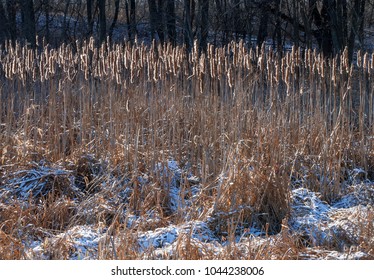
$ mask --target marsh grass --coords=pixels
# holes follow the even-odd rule
[[[125,218],[119,219],[118,211],[120,203],[110,201],[119,189],[129,187],[132,191],[126,210],[139,216],[155,211],[160,218],[156,226],[183,222],[184,213],[175,214],[169,209],[170,196],[164,186],[167,181],[157,170],[158,165],[172,159],[178,161],[182,169],[198,176],[202,186],[200,197],[189,209],[189,217],[211,217],[211,226],[218,234],[234,235],[239,226],[259,225],[269,234],[280,233],[289,213],[290,190],[296,180],[302,179],[302,184],[311,190],[320,192],[326,201],[332,202],[341,194],[341,185],[350,169],[360,167],[367,171],[368,179],[373,179],[374,158],[373,55],[358,53],[357,64],[348,64],[347,51],[332,59],[326,59],[314,50],[293,49],[282,56],[268,48],[247,49],[242,41],[219,48],[209,45],[206,53],[199,54],[196,46],[190,54],[182,47],[169,45],[119,44],[105,43],[97,49],[92,40],[77,42],[77,50],[65,44],[56,49],[44,46],[36,51],[17,44],[6,43],[1,49],[0,58],[1,83],[0,88],[0,153],[2,184],[5,184],[7,176],[32,162],[55,164],[74,172],[75,184],[86,194],[76,209],[73,202],[63,196],[47,196],[43,201],[33,201],[25,208],[17,202],[2,209],[0,223],[2,250],[0,258],[24,258],[17,246],[23,246],[16,232],[29,224],[49,230],[62,230],[77,223],[103,223],[120,232],[124,242],[115,248],[110,240],[99,246],[99,258],[139,258],[132,249],[133,234],[123,226]],[[298,247],[294,244],[271,247],[279,258],[293,258]],[[209,258],[213,255],[201,255],[193,244],[183,242],[189,249],[179,251],[179,258]],[[83,206],[98,204],[98,201],[108,201],[108,207],[86,215]],[[265,246],[247,255],[253,258],[267,258]],[[240,254],[229,247],[226,258],[237,258]],[[65,249],[59,247],[53,255],[57,258],[63,258]],[[138,181],[145,175],[148,181],[145,185]],[[116,183],[110,183],[113,177],[121,179]],[[285,244],[296,243],[284,237]],[[373,245],[363,242],[371,251]],[[185,183],[180,186],[189,189],[190,185]]]

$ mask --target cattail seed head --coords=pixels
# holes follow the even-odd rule
[[[357,53],[357,66],[360,67],[362,66],[362,56],[361,51],[360,49]]]

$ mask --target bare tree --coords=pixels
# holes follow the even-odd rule
[[[163,1],[160,0],[156,2],[155,0],[148,0],[149,11],[151,28],[151,32],[152,38],[155,38],[156,33],[157,34],[160,42],[164,44],[164,38],[165,38],[164,34],[163,21]]]
[[[24,37],[32,47],[36,47],[36,38],[35,23],[34,4],[32,0],[22,0],[24,1],[20,1],[21,7],[22,26],[23,34]]]
[[[135,0],[130,0],[130,19],[131,23],[130,28],[131,34],[135,37],[137,33],[136,22],[136,5]]]
[[[45,30],[46,28],[45,37],[48,43],[50,40],[50,27],[49,29],[50,23],[50,5],[49,0],[44,0],[43,2],[45,17],[46,17]]]
[[[0,2],[0,42],[7,38],[8,37],[8,33],[6,27],[8,24],[8,20],[6,16],[5,10],[2,2]]]
[[[270,10],[268,5],[269,5],[268,1],[263,1],[260,8],[260,20],[257,38],[257,43],[260,47],[262,44],[266,39],[268,35],[268,28],[269,12]]]
[[[166,19],[167,29],[168,39],[174,46],[176,43],[176,25],[175,6],[175,1],[173,0],[169,0],[167,1],[166,14]]]
[[[184,42],[188,51],[190,51],[192,47],[193,43],[192,26],[192,21],[191,4],[191,0],[184,0]],[[194,0],[192,0],[193,3]]]
[[[88,32],[87,33],[88,37],[92,36],[93,28],[93,15],[92,11],[93,7],[93,0],[86,0],[87,19],[87,28]]]
[[[113,31],[117,22],[118,18],[119,8],[119,2],[120,2],[119,0],[115,0],[115,8],[113,20],[111,25],[109,29],[109,37],[112,38]]]
[[[200,12],[201,17],[200,20],[200,26],[199,43],[199,47],[200,51],[205,51],[207,46],[208,33],[209,29],[209,0],[199,0]]]
[[[8,23],[7,28],[10,35],[10,39],[14,42],[15,41],[17,36],[16,21],[16,1],[18,0],[7,0],[6,2],[6,6],[8,14]]]
[[[104,42],[106,38],[106,17],[105,4],[105,0],[98,0],[99,18],[99,39],[100,43]]]

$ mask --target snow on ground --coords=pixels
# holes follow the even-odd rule
[[[318,193],[313,192],[303,188],[300,188],[292,191],[293,202],[291,208],[291,217],[289,224],[291,231],[296,232],[305,238],[305,241],[314,246],[333,245],[343,250],[344,246],[348,246],[358,244],[362,228],[362,223],[367,219],[372,207],[374,201],[372,196],[367,196],[373,193],[374,189],[374,184],[362,184],[351,186],[351,192],[347,194],[331,206],[320,199]]]
[[[89,226],[74,226],[74,227],[65,232],[58,234],[52,238],[48,238],[42,242],[34,242],[35,247],[31,248],[31,250],[27,252],[28,257],[39,259],[53,259],[57,258],[80,259],[95,259],[97,256],[99,244],[105,237],[105,229],[95,229]],[[60,256],[56,255],[61,251],[70,253],[68,256]]]
[[[322,248],[308,248],[307,251],[300,254],[300,259],[311,260],[357,260],[364,259],[368,258],[368,255],[363,252],[351,250],[353,251],[348,253],[343,253],[336,251],[332,251],[326,250]]]
[[[358,247],[363,228],[362,224],[369,220],[369,214],[373,213],[374,195],[374,183],[357,179],[362,170],[353,170],[352,182],[345,189],[340,199],[335,201],[331,205],[321,199],[321,194],[299,186],[291,191],[291,211],[287,225],[290,236],[298,236],[307,247],[298,257],[302,259],[359,259],[368,257],[365,253],[358,251]],[[176,161],[171,160],[164,164],[158,164],[155,171],[159,173],[160,178],[164,178],[164,186],[169,194],[169,206],[171,211],[175,213],[184,211],[183,221],[179,224],[163,224],[159,219],[157,211],[151,210],[144,215],[140,216],[129,213],[123,208],[123,213],[126,229],[134,229],[131,236],[138,254],[144,253],[144,258],[150,258],[148,252],[153,251],[153,256],[160,258],[167,256],[174,256],[187,244],[195,246],[200,254],[218,255],[223,250],[232,244],[215,233],[209,226],[209,216],[204,220],[193,220],[187,213],[189,208],[199,196],[201,189],[198,178],[182,170]],[[102,244],[118,247],[123,237],[118,233],[113,237],[112,231],[104,225],[100,227],[88,224],[71,226],[67,231],[49,235],[43,240],[34,240],[28,244],[25,254],[27,258],[38,259],[97,259]],[[12,175],[7,187],[0,188],[2,195],[6,194],[17,195],[21,198],[27,198],[32,190],[37,190],[39,195],[48,192],[46,177],[53,176],[61,176],[70,182],[74,182],[71,172],[49,168],[42,168],[29,171],[22,171]],[[282,232],[275,236],[268,236],[258,228],[254,226],[241,232],[235,238],[233,243],[244,252],[248,251],[248,243],[252,248],[267,243],[276,242]],[[85,215],[91,211],[94,218],[101,208],[108,213],[116,214],[115,210],[109,210],[108,206],[103,208],[95,202],[88,205],[96,204],[95,209],[85,209]],[[131,190],[126,189],[117,195],[122,201],[126,201],[131,194]],[[190,194],[187,198],[185,191],[182,186],[187,179],[191,186]],[[141,225],[152,223],[157,226],[142,229]],[[146,176],[137,180],[145,185],[148,181]],[[325,250],[326,246],[336,250]],[[65,251],[65,255],[58,254]]]

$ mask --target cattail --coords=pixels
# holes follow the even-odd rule
[[[310,49],[308,49],[307,56],[308,63],[306,63],[311,71],[312,67],[313,68],[312,52]]]
[[[212,57],[209,61],[210,63],[210,67],[209,65],[210,71],[210,76],[213,80],[215,78],[215,74],[216,70],[215,71],[216,61],[214,57]]]
[[[157,82],[158,78],[157,77],[157,62],[155,62],[153,70],[153,78],[154,82]]]
[[[154,73],[151,71],[151,67],[150,58],[147,54],[147,63],[148,61],[147,66],[147,77],[148,81],[151,81],[152,80],[151,73]]]
[[[332,61],[332,76],[331,78],[334,84],[334,87],[338,86],[337,85],[337,79],[336,74],[337,76],[336,70],[337,60],[334,58]]]
[[[127,70],[128,68],[128,56],[129,58],[128,52],[129,51],[125,50],[123,56],[123,60],[124,66]]]
[[[214,55],[214,51],[213,46],[214,45],[210,44],[208,46],[208,58],[211,59],[212,59]]]
[[[278,83],[280,82],[280,77],[281,79],[280,74],[281,70],[280,69],[278,62],[275,66],[275,75],[276,73],[275,78],[275,82]]]
[[[290,85],[289,81],[290,77],[290,66],[286,66],[285,73],[284,82],[286,83],[287,89],[287,95],[289,95],[290,91]]]
[[[102,65],[102,72],[104,77],[106,77],[108,74],[107,69],[108,63],[105,58],[106,57],[102,57],[101,61]]]
[[[43,56],[41,56],[40,59],[39,69],[40,71],[39,70],[40,81],[43,82],[44,82],[45,77],[44,74],[44,69]]]
[[[222,73],[222,63],[221,58],[222,57],[218,56],[217,69],[217,75],[219,80],[220,80]]]
[[[233,56],[232,54],[233,61],[231,62],[236,65],[237,65],[238,59],[238,55],[236,46],[233,42],[232,49]]]
[[[11,79],[12,73],[11,75],[12,70],[11,69],[11,65],[10,63],[6,63],[5,65],[4,63],[5,69],[5,76],[7,79]]]
[[[363,63],[363,67],[364,71],[370,71],[368,65],[369,65],[368,60],[368,55],[367,51],[364,55]]]
[[[177,73],[176,74],[177,70],[177,63],[176,59],[177,55],[176,53],[173,53],[171,60],[172,68],[172,72],[175,77]]]
[[[362,58],[361,51],[360,49],[357,53],[357,66],[360,67],[362,66]]]
[[[231,67],[230,67],[227,72],[227,78],[229,87],[232,88],[233,86],[233,82],[232,71]]]
[[[26,65],[26,70],[28,71],[30,70],[33,63],[32,55],[30,50],[27,50],[27,57],[25,67]]]
[[[258,66],[261,72],[264,70],[264,64],[265,64],[263,55],[260,55],[259,59],[258,57]]]
[[[32,74],[32,78],[35,83],[37,79],[37,69],[35,65],[33,68]]]
[[[200,63],[199,61],[200,67],[200,71],[205,74],[205,54],[203,53],[200,58]]]
[[[204,91],[203,90],[203,84],[204,76],[202,72],[200,72],[199,75],[198,79],[199,85],[199,89],[201,95]]]
[[[274,61],[269,57],[266,62],[267,76],[269,78],[273,77],[272,76],[273,70],[272,68]]]
[[[45,67],[44,78],[45,80],[49,80],[50,76],[49,74],[50,72],[48,67]]]
[[[17,72],[16,61],[14,58],[12,61],[12,69],[11,67],[12,71],[11,70],[12,75],[15,75]]]
[[[48,60],[48,65],[49,73],[51,73],[53,75],[55,73],[54,60],[53,56],[51,54]]]
[[[284,58],[282,58],[281,70],[282,76],[283,81],[286,81],[286,75],[287,69],[286,71],[287,66],[286,63],[286,59]]]

